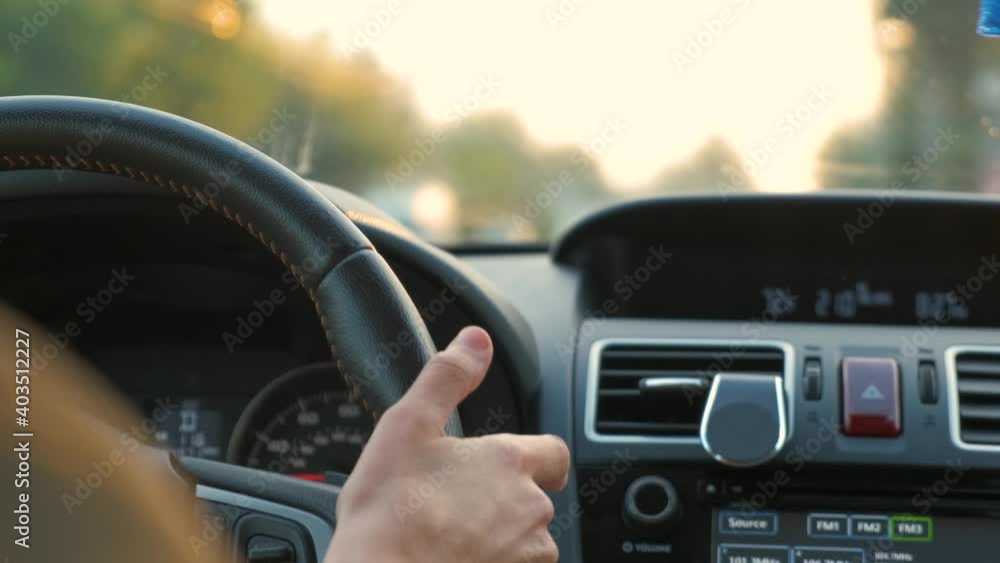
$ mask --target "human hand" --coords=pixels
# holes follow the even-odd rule
[[[568,480],[569,450],[560,437],[502,434],[459,439],[443,435],[444,424],[460,402],[481,384],[492,357],[492,344],[486,332],[477,327],[467,327],[428,363],[404,397],[383,415],[338,500],[337,529],[324,563],[509,563],[528,559],[542,563],[556,562],[559,553],[547,527],[553,516],[553,504],[543,489],[562,489]],[[416,509],[409,506],[414,493],[423,501]]]

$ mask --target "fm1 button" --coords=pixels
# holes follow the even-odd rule
[[[899,370],[896,361],[890,358],[864,357],[845,357],[842,363],[842,374],[844,433],[850,436],[877,437],[895,437],[901,434],[901,419]]]
[[[846,515],[814,514],[808,515],[808,533],[810,537],[817,538],[846,538],[850,535],[849,520]]]

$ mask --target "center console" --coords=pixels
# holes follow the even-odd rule
[[[911,351],[903,347],[913,328],[773,324],[766,327],[768,339],[738,339],[739,324],[676,321],[669,323],[631,319],[604,321],[587,343],[576,399],[584,428],[576,442],[578,498],[584,560],[588,563],[844,563],[977,561],[996,554],[1000,539],[1000,348],[978,343],[972,329],[943,330]],[[734,338],[694,338],[690,335],[728,333]]]
[[[915,516],[909,513],[779,512],[744,513],[737,511],[717,511],[711,544],[715,561],[726,563],[752,562],[777,563],[792,561],[799,563],[863,563],[867,561],[922,561],[977,560],[995,549],[997,535],[1000,531],[1000,519],[970,518],[946,516]]]
[[[985,492],[997,484],[986,479],[945,489],[949,480],[957,483],[970,477],[960,467],[948,476],[922,471],[902,479],[889,473],[856,476],[861,480],[844,479],[847,470],[792,475],[782,472],[706,477],[698,471],[668,470],[642,466],[619,476],[613,483],[607,473],[591,468],[580,472],[581,482],[593,492],[591,505],[584,498],[581,520],[585,561],[603,562],[824,563],[858,563],[888,561],[924,562],[977,561],[995,552],[1000,536],[1000,495]],[[599,494],[602,480],[611,484]],[[632,512],[636,507],[641,515],[638,519]],[[884,487],[874,484],[884,479]]]
[[[574,449],[582,555],[586,563],[843,563],[996,561],[1000,539],[1000,262],[996,250],[998,201],[865,193],[801,197],[675,197],[625,204],[594,214],[571,228],[552,251],[556,261],[580,272],[579,329],[572,334]],[[858,218],[864,218],[864,233],[856,235]]]

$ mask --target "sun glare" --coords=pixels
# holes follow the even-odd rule
[[[455,235],[448,230],[456,224],[457,202],[454,190],[443,184],[436,182],[430,182],[418,186],[410,202],[410,214],[419,226],[429,232],[441,238],[449,237]]]
[[[642,186],[669,166],[683,161],[714,138],[724,139],[743,159],[742,171],[763,191],[798,191],[814,189],[818,152],[833,131],[846,122],[862,119],[878,108],[884,71],[870,2],[802,2],[798,0],[710,0],[703,2],[652,1],[642,2],[508,0],[496,3],[443,0],[416,3],[403,0],[332,2],[321,0],[264,1],[258,14],[284,33],[305,38],[324,32],[335,51],[369,50],[391,74],[410,84],[420,110],[431,120],[444,118],[451,106],[469,96],[485,76],[500,85],[481,105],[479,111],[504,110],[516,114],[534,139],[543,144],[590,144],[610,118],[624,124],[624,133],[597,158],[604,172],[616,189],[626,190]],[[885,29],[899,43],[905,30]]]

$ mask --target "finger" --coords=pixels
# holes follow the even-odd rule
[[[446,349],[436,354],[423,369],[412,386],[396,406],[404,412],[421,413],[421,419],[426,419],[438,432],[442,429],[459,404],[463,400],[481,384],[492,358],[493,348],[489,335],[482,328],[471,326],[463,329],[449,345]]]
[[[548,530],[544,528],[533,530],[525,540],[518,550],[522,559],[534,563],[556,563],[558,560],[559,552],[558,547]]]
[[[530,435],[514,437],[523,456],[523,467],[537,484],[544,489],[555,490],[560,490],[566,486],[570,462],[570,455],[567,445],[561,438],[551,435]]]

